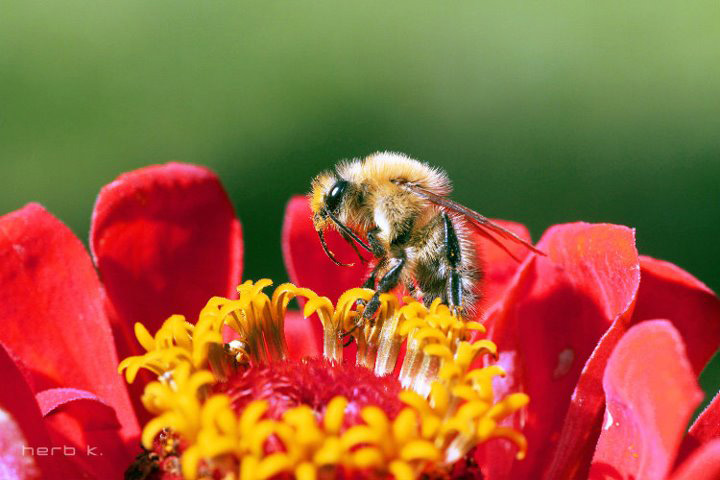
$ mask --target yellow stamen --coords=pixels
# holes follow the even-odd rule
[[[324,427],[327,432],[334,434],[339,433],[343,421],[345,409],[347,405],[347,400],[343,397],[334,397],[329,403],[326,409],[324,420]]]
[[[288,283],[278,286],[270,297],[263,291],[272,283],[266,279],[254,283],[249,281],[239,286],[237,301],[214,296],[202,310],[195,325],[178,316],[171,316],[153,336],[139,323],[134,332],[146,353],[123,360],[119,367],[130,383],[142,367],[158,375],[158,380],[147,385],[142,400],[147,409],[156,415],[142,430],[142,443],[149,450],[158,434],[166,430],[182,439],[181,467],[184,478],[194,480],[203,468],[233,465],[235,478],[243,480],[265,480],[280,474],[293,475],[300,480],[314,480],[338,469],[371,469],[379,475],[391,475],[401,480],[412,479],[425,473],[448,467],[477,445],[494,438],[504,438],[518,445],[517,458],[523,458],[527,447],[524,435],[508,427],[498,426],[501,421],[529,403],[528,395],[515,392],[495,402],[492,379],[505,373],[500,367],[470,368],[480,356],[498,354],[494,342],[470,339],[485,330],[481,323],[462,321],[437,299],[429,308],[409,297],[402,305],[393,294],[380,295],[381,304],[372,321],[362,321],[364,305],[375,293],[371,290],[358,288],[345,292],[334,307],[329,299]],[[236,413],[228,395],[210,393],[209,385],[224,381],[234,370],[287,357],[284,323],[287,305],[295,297],[306,297],[304,316],[317,314],[324,328],[324,357],[337,362],[342,361],[342,331],[351,331],[359,347],[356,362],[384,376],[394,370],[403,341],[407,351],[400,369],[399,380],[404,387],[398,398],[405,406],[393,419],[377,406],[365,406],[360,412],[361,423],[345,428],[346,397],[333,397],[321,418],[307,405],[290,408],[279,419],[267,417],[269,406],[266,401],[254,401]],[[226,345],[221,338],[224,325],[233,329],[241,338]],[[267,452],[270,441],[281,449]]]

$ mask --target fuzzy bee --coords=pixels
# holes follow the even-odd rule
[[[511,254],[497,237],[521,244],[537,253],[542,253],[519,237],[477,213],[449,199],[452,184],[444,171],[398,153],[382,152],[364,158],[339,163],[333,172],[322,172],[312,182],[312,189],[309,194],[314,224],[324,251],[335,264],[344,266],[328,248],[324,238],[325,229],[334,228],[350,243],[363,262],[358,246],[369,252],[377,259],[363,287],[376,289],[376,293],[364,308],[363,319],[371,319],[380,305],[379,296],[403,284],[411,294],[428,305],[437,297],[451,307],[457,315],[470,316],[479,300],[476,287],[482,278],[482,271],[469,234],[472,228]]]

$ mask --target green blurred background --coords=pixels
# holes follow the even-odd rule
[[[41,201],[85,240],[94,198],[99,189],[120,173],[144,165],[175,160],[208,165],[220,174],[244,223],[246,246],[245,277],[285,278],[279,243],[283,206],[290,195],[307,191],[311,176],[339,160],[385,149],[401,151],[446,169],[455,183],[455,198],[489,216],[513,219],[529,225],[535,239],[551,224],[578,220],[615,222],[636,227],[639,251],[681,264],[717,291],[720,287],[720,41],[720,4],[717,0],[694,2],[336,2],[268,2],[162,0],[84,1],[3,0],[0,13],[0,212],[10,211],[30,201]],[[718,388],[720,369],[704,375],[705,388]]]

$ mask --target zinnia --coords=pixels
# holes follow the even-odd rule
[[[225,298],[206,305],[205,315],[231,303],[242,263],[241,231],[226,194],[214,174],[200,167],[172,164],[127,173],[101,191],[94,211],[90,245],[102,284],[81,244],[62,224],[36,204],[0,218],[1,296],[0,364],[5,385],[0,394],[0,470],[6,478],[120,478],[139,450],[139,417],[145,426],[145,444],[169,448],[163,464],[145,455],[144,472],[158,476],[160,467],[196,475],[174,453],[198,466],[221,465],[229,451],[240,451],[238,445],[219,445],[218,440],[237,437],[231,426],[272,429],[266,436],[255,433],[263,451],[233,472],[251,477],[287,472],[309,479],[318,472],[305,461],[290,466],[281,453],[308,449],[310,433],[324,429],[325,441],[355,428],[347,450],[327,448],[324,452],[353,452],[352,465],[368,465],[363,471],[406,476],[416,457],[432,457],[431,445],[419,443],[408,449],[409,462],[382,465],[376,438],[379,431],[395,440],[390,422],[400,426],[412,424],[397,396],[397,383],[350,364],[355,346],[344,349],[345,365],[298,358],[320,356],[325,334],[341,293],[361,284],[362,267],[341,269],[329,262],[317,243],[303,196],[290,200],[283,232],[283,251],[292,283],[307,290],[286,286],[275,290],[309,298],[304,309],[318,311],[323,322],[292,312],[283,313],[284,333],[255,344],[227,342],[237,362],[259,362],[257,355],[288,354],[290,361],[271,362],[200,407],[210,421],[229,417],[204,437],[159,414],[152,421],[138,400],[148,378],[139,378],[128,392],[117,372],[118,357],[141,356],[162,342],[194,351],[186,333],[196,342],[203,315],[194,328],[174,313],[194,321],[211,297]],[[673,265],[636,254],[633,230],[615,225],[568,224],[551,227],[538,244],[549,257],[527,256],[519,266],[491,246],[479,241],[486,264],[485,324],[506,377],[491,375],[497,415],[486,420],[487,436],[506,436],[522,447],[521,431],[529,441],[525,460],[516,460],[517,447],[505,440],[484,441],[451,470],[439,468],[425,473],[496,478],[718,478],[720,470],[720,400],[716,398],[683,438],[688,421],[701,396],[695,379],[720,342],[720,304],[711,290]],[[346,394],[306,408],[288,393],[332,387]],[[177,370],[166,383],[155,383],[155,400],[162,400],[161,388],[181,391],[193,372]],[[284,305],[262,302],[258,284],[244,283],[246,308]],[[419,395],[403,394],[418,411],[443,404],[439,387],[429,404]],[[360,342],[359,364],[374,368],[376,355]],[[462,368],[488,373],[500,371],[478,364]],[[209,383],[197,377],[190,398]],[[402,307],[386,299],[388,318]],[[261,461],[274,454],[276,459],[258,473]],[[528,239],[522,225],[506,224]],[[210,344],[220,344],[216,335],[201,337]],[[213,371],[219,374],[229,366],[220,361]],[[490,356],[478,354],[476,362],[487,362]],[[207,363],[213,363],[213,348],[208,349]],[[134,341],[134,327],[145,348]],[[421,416],[431,424],[438,415]],[[343,243],[332,247],[342,255]],[[448,353],[436,347],[439,358]]]

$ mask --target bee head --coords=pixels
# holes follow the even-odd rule
[[[316,230],[322,230],[334,224],[329,214],[333,214],[337,218],[340,214],[342,208],[345,195],[348,190],[349,182],[339,178],[335,175],[328,172],[324,172],[319,175],[313,180],[311,191],[309,195],[310,203],[313,214],[313,220]]]
[[[310,203],[313,214],[313,223],[324,251],[333,262],[341,266],[349,266],[353,265],[340,262],[328,248],[324,236],[324,230],[329,227],[336,228],[347,242],[350,243],[362,261],[366,261],[359,253],[354,242],[356,242],[368,251],[372,250],[357,235],[340,220],[343,216],[343,209],[346,205],[346,197],[351,188],[351,183],[327,171],[317,176],[312,182],[312,187],[309,196]]]

